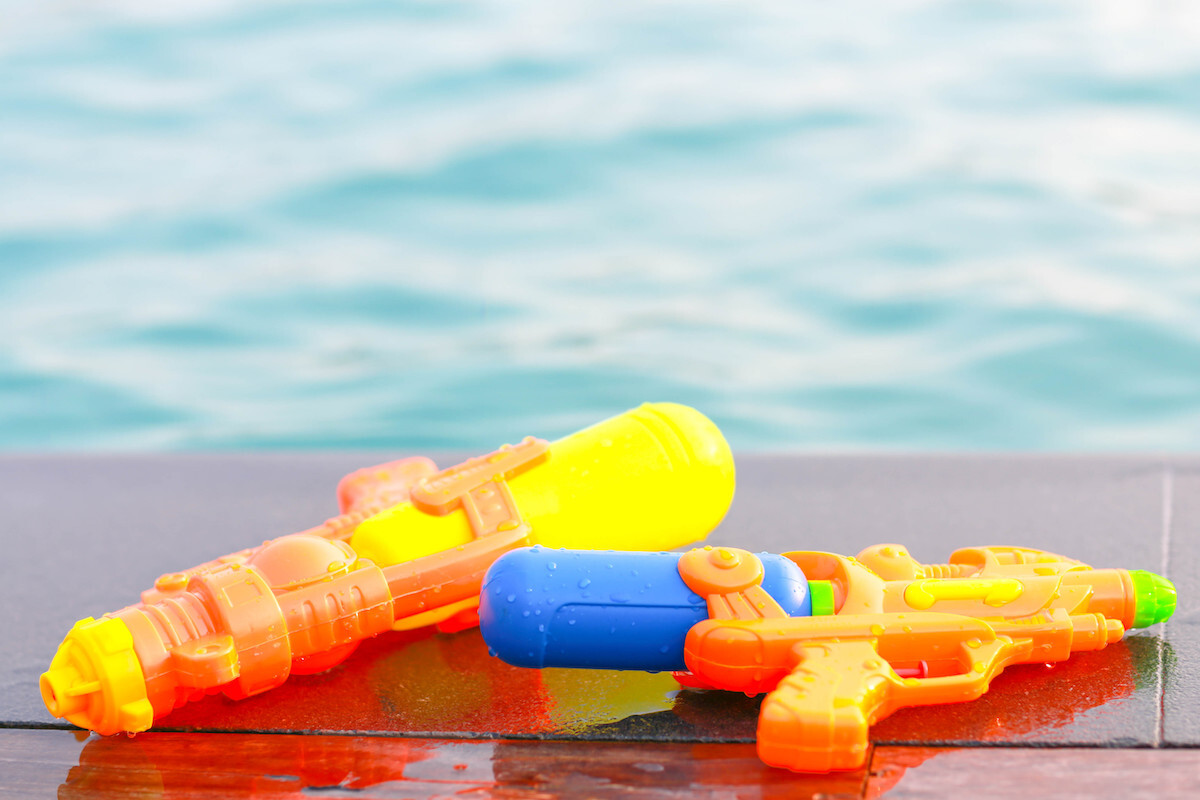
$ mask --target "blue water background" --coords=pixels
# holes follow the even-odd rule
[[[1184,2],[614,2],[87,2],[0,0],[0,448],[15,450],[148,450],[369,447],[405,451],[489,447],[528,433],[554,437],[647,399],[688,402],[714,417],[737,449],[1192,450],[1200,438],[1200,5]]]

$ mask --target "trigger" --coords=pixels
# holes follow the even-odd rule
[[[910,664],[904,665],[893,665],[893,671],[902,679],[923,679],[929,677],[929,668],[928,663],[923,660],[914,665]]]

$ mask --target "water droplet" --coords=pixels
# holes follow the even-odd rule
[[[516,598],[516,594],[509,594],[506,599],[510,603],[514,602]]]
[[[522,612],[522,616],[526,618],[530,616],[530,612],[529,610],[525,610]]]
[[[571,619],[569,620],[568,621],[568,625],[574,625],[576,624],[576,620],[575,619]]]
[[[590,585],[591,581],[586,578],[580,580],[578,584],[579,588],[586,588]]]
[[[626,594],[620,593],[614,593],[610,595],[610,600],[615,603],[627,603],[630,601],[630,597]]]
[[[557,568],[557,564],[555,562],[551,561],[547,563],[547,569],[551,571],[555,570]]]

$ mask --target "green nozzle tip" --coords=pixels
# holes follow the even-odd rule
[[[811,602],[811,616],[817,616],[833,615],[835,611],[833,587],[831,581],[809,581],[808,585]]]
[[[1129,574],[1132,580],[1135,596],[1135,618],[1133,624],[1133,628],[1143,628],[1170,619],[1176,607],[1176,591],[1174,585],[1164,577],[1147,571],[1131,570]]]

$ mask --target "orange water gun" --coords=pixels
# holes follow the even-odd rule
[[[527,545],[607,547],[615,538],[626,548],[672,548],[704,537],[724,516],[734,492],[734,467],[728,445],[715,425],[696,410],[672,403],[646,404],[552,443],[532,438],[439,472],[429,459],[411,458],[351,473],[337,487],[342,514],[313,529],[277,538],[197,567],[161,576],[136,604],[98,618],[81,619],[67,635],[40,681],[41,695],[51,714],[103,734],[141,731],[178,706],[218,691],[236,700],[267,691],[293,675],[319,672],[340,663],[361,641],[385,631],[435,625],[450,632],[475,624],[480,586],[486,569],[503,553]]]
[[[1149,572],[1092,568],[1076,560],[1038,550],[1012,547],[977,547],[955,551],[947,564],[919,564],[901,545],[877,545],[852,558],[818,551],[755,555],[740,549],[706,547],[685,553],[591,553],[530,548],[509,553],[494,564],[484,581],[480,628],[493,654],[518,666],[674,670],[684,686],[764,694],[757,730],[758,753],[766,763],[806,773],[861,768],[868,754],[869,725],[903,707],[973,700],[986,692],[991,680],[1009,664],[1061,662],[1077,651],[1096,650],[1121,639],[1126,629],[1145,627],[1168,619],[1175,609],[1175,588],[1164,578]],[[510,586],[532,585],[532,594],[515,595]]]

